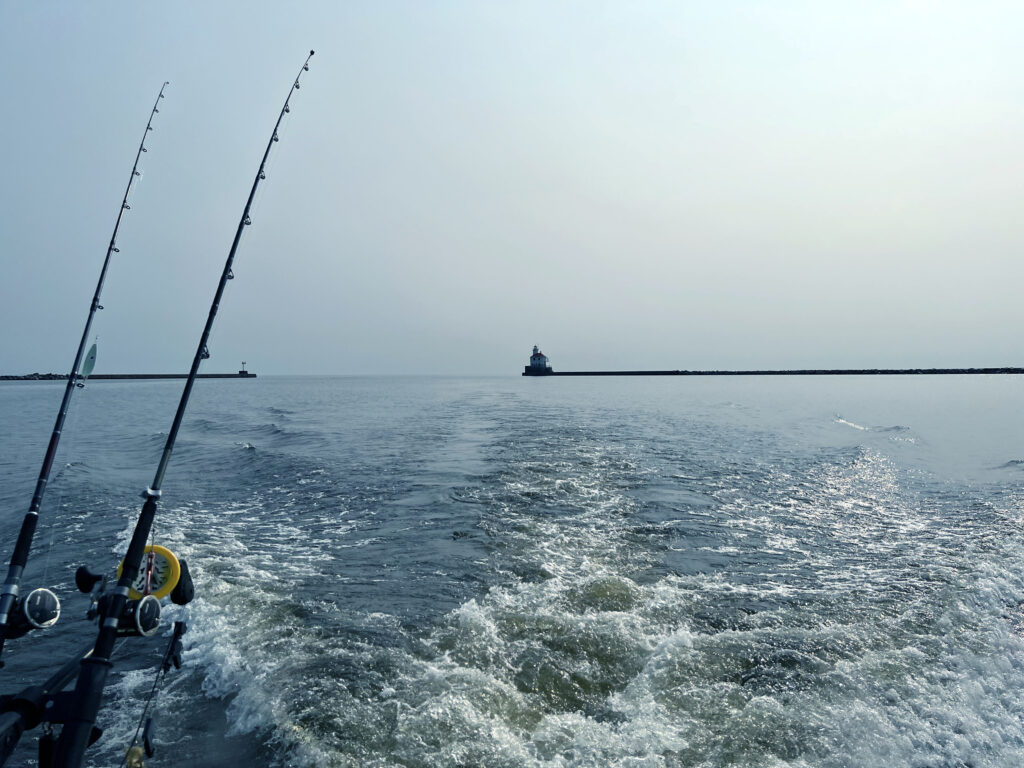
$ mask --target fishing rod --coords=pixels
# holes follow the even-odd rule
[[[47,589],[36,589],[23,600],[18,600],[21,577],[26,566],[37,524],[41,505],[47,486],[73,393],[91,373],[95,363],[96,344],[86,354],[85,350],[95,313],[103,308],[99,302],[112,254],[120,252],[116,245],[118,232],[125,212],[129,210],[128,198],[136,179],[141,176],[138,167],[141,155],[147,152],[145,144],[161,99],[168,82],[164,82],[154,103],[141,140],[106,253],[78,347],[28,511],[23,519],[10,562],[6,580],[0,590],[0,656],[6,639],[18,637],[33,629],[51,626],[59,619],[60,607],[57,596]]]
[[[0,697],[0,701],[4,704],[3,712],[0,716],[0,765],[4,764],[14,750],[21,735],[27,729],[34,728],[42,720],[47,701],[56,695],[74,679],[81,660],[93,652],[90,643],[63,664],[60,669],[41,685],[28,687],[16,695]]]
[[[258,186],[265,177],[265,169],[273,144],[279,140],[278,129],[285,115],[290,111],[289,104],[293,91],[299,89],[302,72],[308,71],[310,59],[315,53],[311,50],[288,93],[269,140],[237,228],[192,364],[153,482],[141,494],[144,501],[115,587],[99,601],[99,629],[92,653],[81,661],[79,674],[57,744],[54,765],[75,768],[82,764],[85,751],[95,735],[94,726],[107,676],[112,667],[110,657],[119,634],[153,634],[159,621],[159,601],[151,594],[131,598],[142,578],[148,591],[154,560],[151,553],[143,575],[143,558],[147,540],[150,535],[165,473],[201,362],[209,358],[208,341],[227,281],[233,278],[232,265],[244,230],[251,222],[249,215]]]

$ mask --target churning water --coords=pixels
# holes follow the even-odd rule
[[[185,668],[169,675],[156,708],[158,753],[149,765],[366,766],[914,766],[1015,766],[1024,764],[1024,421],[1018,377],[649,378],[645,379],[285,378],[200,382],[166,480],[156,538],[188,560],[197,585],[196,602],[165,614],[189,623]],[[72,570],[81,563],[109,571],[120,558],[176,404],[181,382],[96,382],[77,396],[55,479],[48,493],[28,581],[53,587],[65,600],[59,627],[9,644],[2,691],[38,681],[91,635],[84,596],[72,592]],[[0,386],[0,485],[6,558],[32,489],[63,385],[19,382]],[[102,715],[104,737],[90,752],[93,765],[117,765],[134,729],[166,640],[127,640],[121,647]],[[33,754],[27,737],[19,758]]]

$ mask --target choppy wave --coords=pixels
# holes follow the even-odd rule
[[[213,631],[192,641],[197,665],[208,669],[207,693],[232,698],[228,713],[235,731],[258,733],[275,745],[280,763],[319,765],[657,766],[741,764],[758,765],[958,765],[1020,758],[1019,708],[999,694],[1024,685],[1024,648],[1006,614],[1024,599],[1020,578],[996,566],[994,543],[948,499],[924,498],[892,461],[868,448],[795,461],[790,457],[723,465],[705,454],[694,464],[684,450],[651,453],[642,444],[584,428],[566,436],[559,423],[537,434],[517,433],[514,422],[500,420],[485,450],[490,471],[455,489],[449,501],[473,507],[477,520],[470,537],[485,543],[483,590],[426,624],[408,624],[387,611],[353,612],[329,596],[294,598],[296,585],[317,579],[308,560],[273,566],[249,550],[250,589],[261,596],[235,634],[216,619],[199,621]],[[315,515],[300,527],[270,533],[289,542],[280,553],[348,551],[360,541],[359,525],[334,524],[324,541],[304,540],[317,525]],[[265,670],[243,659],[268,652],[284,626],[289,659]],[[982,556],[974,562],[964,558],[964,546]],[[269,526],[264,501],[259,526]],[[243,518],[247,534],[258,523]]]
[[[880,426],[864,426],[846,419],[840,416],[836,416],[834,420],[835,422],[860,431],[871,431],[884,433],[895,432],[905,432],[910,430],[910,427],[902,425]]]
[[[292,385],[305,410],[262,404],[253,416],[206,408],[206,426],[181,443],[156,536],[189,561],[199,592],[194,604],[171,613],[189,622],[185,670],[170,677],[158,708],[159,764],[298,766],[891,766],[1012,766],[1024,760],[1024,594],[1021,492],[1014,486],[960,481],[927,469],[928,455],[915,443],[893,443],[908,427],[865,427],[834,417],[853,431],[809,439],[806,416],[738,422],[714,389],[696,406],[670,390],[630,402],[613,381],[585,396],[492,383],[423,382]],[[97,766],[120,759],[152,677],[153,654],[129,646],[112,686],[105,735],[94,754]],[[85,523],[109,514],[110,498],[94,495],[63,531],[68,549],[81,536],[108,558],[126,543],[134,503],[117,504],[116,538],[92,533]],[[100,470],[76,463],[64,481],[84,489]],[[828,427],[830,410],[823,407],[816,423]],[[743,405],[753,418],[772,409]]]

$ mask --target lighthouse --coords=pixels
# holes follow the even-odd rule
[[[539,349],[537,345],[534,345],[529,365],[526,366],[523,375],[526,376],[534,376],[547,375],[553,373],[553,369],[548,364],[548,358]]]

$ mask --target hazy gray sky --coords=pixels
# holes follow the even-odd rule
[[[286,122],[215,327],[206,371],[234,370],[243,358],[259,373],[517,373],[537,342],[559,368],[1020,365],[1024,190],[1024,6],[1008,2],[505,2],[0,2],[0,158],[0,296],[5,332],[0,339],[0,373],[68,370],[147,113],[162,81],[171,80],[120,238],[94,331],[101,345],[97,373],[186,370],[258,161],[287,90],[310,47],[317,51]]]

